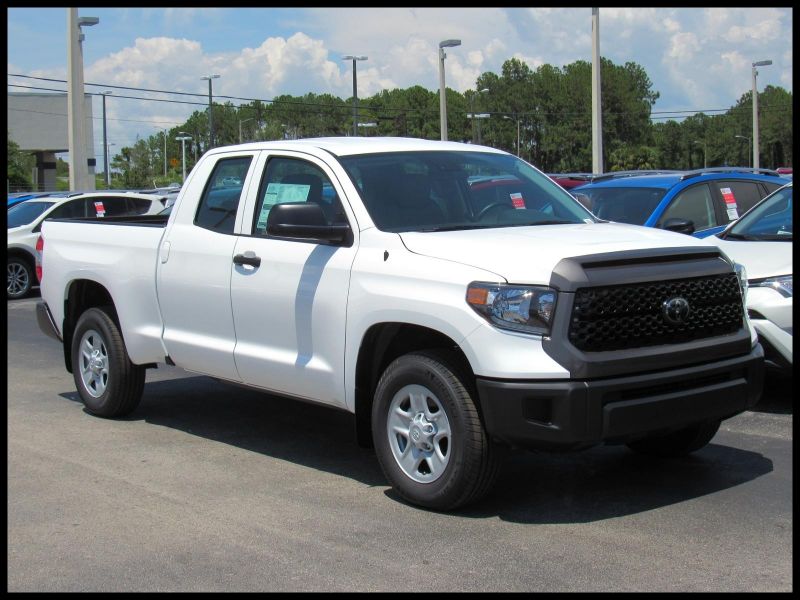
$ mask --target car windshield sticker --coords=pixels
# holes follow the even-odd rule
[[[524,209],[526,208],[524,200],[521,193],[511,193],[510,196],[512,204],[515,209]]]
[[[269,183],[266,192],[257,224],[257,229],[261,230],[265,229],[268,216],[270,209],[276,204],[290,202],[306,202],[310,189],[310,185],[304,184]]]
[[[99,217],[104,217],[105,213],[104,205],[103,205],[102,201],[97,201],[93,203],[96,211],[96,216]]]
[[[726,187],[722,187],[720,191],[726,204],[726,206],[728,217],[731,221],[738,219],[738,209],[735,197],[731,189]]]

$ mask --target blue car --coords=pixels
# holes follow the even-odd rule
[[[634,171],[614,172],[594,177],[590,183],[571,189],[572,193],[598,217],[605,220],[654,227],[692,235],[701,238],[718,233],[763,198],[791,180],[771,170],[730,167],[716,167],[689,171],[638,172]]]
[[[8,202],[7,209],[20,203],[33,198],[37,198],[46,196],[51,195],[51,192],[20,192],[16,193],[8,193]]]

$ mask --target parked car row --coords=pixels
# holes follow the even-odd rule
[[[165,195],[147,194],[122,191],[116,192],[103,191],[90,193],[70,192],[39,194],[16,203],[7,210],[7,239],[8,245],[7,268],[7,297],[12,299],[25,297],[34,285],[38,285],[38,279],[35,271],[36,243],[44,219],[87,218],[102,218],[116,216],[156,214],[165,208],[168,199]]]
[[[747,273],[748,287],[746,294],[746,305],[750,320],[757,332],[765,353],[766,364],[790,373],[792,368],[793,308],[793,270],[792,245],[793,234],[792,197],[793,187],[791,182],[773,193],[748,211],[719,234],[705,239],[721,248],[727,256],[745,267]]]

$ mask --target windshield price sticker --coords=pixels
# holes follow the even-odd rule
[[[512,204],[515,209],[524,209],[526,208],[524,200],[521,193],[511,193],[510,196]]]
[[[730,220],[735,220],[739,217],[738,213],[738,209],[735,197],[731,189],[726,187],[720,189],[720,191],[726,204],[727,213]]]
[[[100,201],[98,201],[93,203],[96,211],[96,215],[99,217],[103,217],[105,214],[105,209],[103,203]]]

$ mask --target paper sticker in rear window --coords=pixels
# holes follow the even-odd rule
[[[735,197],[731,189],[727,187],[719,188],[725,202],[728,218],[732,221],[738,219],[738,209]]]
[[[526,207],[525,202],[521,193],[511,193],[510,196],[512,204],[515,209],[525,209]]]

